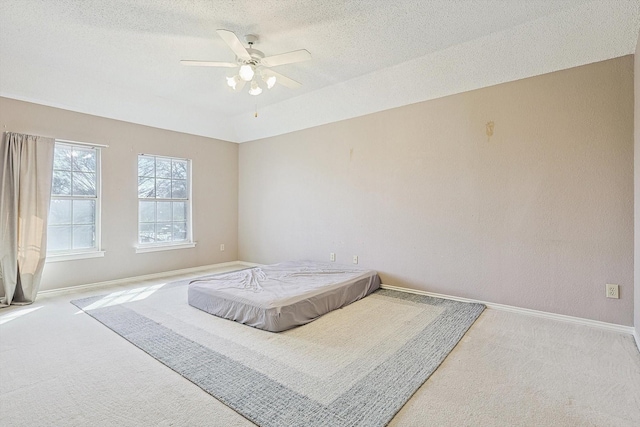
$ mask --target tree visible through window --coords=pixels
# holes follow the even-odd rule
[[[96,148],[55,142],[52,191],[48,223],[47,252],[51,254],[59,254],[79,252],[98,251],[99,242],[98,217],[100,196],[99,189],[100,151]]]
[[[190,242],[190,189],[190,160],[147,155],[138,155],[138,163],[139,232],[138,239],[140,244],[165,244]]]

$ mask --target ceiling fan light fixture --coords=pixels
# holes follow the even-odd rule
[[[274,71],[264,69],[268,68],[310,60],[312,56],[306,49],[302,49],[270,56],[266,56],[260,51],[252,47],[258,40],[258,36],[251,34],[245,36],[246,41],[250,47],[246,48],[233,31],[218,28],[217,33],[235,55],[236,61],[232,62],[189,60],[181,60],[182,65],[217,67],[239,69],[236,74],[231,76],[227,75],[226,82],[231,89],[237,92],[242,91],[246,83],[251,81],[249,93],[254,96],[261,94],[264,87],[271,89],[277,83],[290,89],[295,89],[302,87],[300,83]]]
[[[249,92],[250,95],[256,96],[261,94],[262,92],[262,88],[260,88],[258,84],[254,79],[251,84],[251,87],[248,92]]]
[[[242,80],[247,81],[247,82],[252,80],[254,76],[255,72],[254,71],[254,67],[250,64],[244,64],[240,67],[239,71],[239,75]]]
[[[235,76],[231,77],[226,77],[227,81],[227,85],[234,90],[236,90],[238,81],[237,82],[237,77],[239,76]]]
[[[270,89],[275,85],[277,79],[276,78],[274,75],[266,75],[268,76],[264,76],[263,79],[267,85],[267,88]]]

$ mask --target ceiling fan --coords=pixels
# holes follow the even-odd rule
[[[301,87],[300,83],[270,69],[277,66],[311,60],[311,55],[307,50],[303,49],[276,55],[265,57],[263,52],[253,48],[254,44],[258,42],[258,36],[251,34],[245,36],[246,43],[250,46],[246,49],[236,35],[231,31],[218,28],[217,33],[226,43],[236,56],[236,62],[225,62],[190,60],[180,60],[181,64],[191,66],[202,66],[232,68],[239,67],[238,73],[232,76],[227,76],[227,85],[236,91],[240,91],[246,83],[250,82],[249,95],[260,95],[263,90],[261,85],[271,89],[277,82],[288,88],[295,89]]]

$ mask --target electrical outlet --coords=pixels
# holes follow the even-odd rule
[[[609,298],[613,298],[618,299],[619,297],[619,285],[615,284],[606,284],[606,297]]]
[[[224,244],[220,244],[220,251],[225,251],[225,246]]]
[[[353,257],[353,264],[358,264],[358,257],[359,256],[355,255]]]
[[[334,262],[336,261],[336,257],[335,253],[330,253],[330,261]]]

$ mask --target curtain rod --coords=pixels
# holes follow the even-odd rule
[[[99,144],[86,142],[78,141],[67,140],[55,138],[53,138],[54,140],[59,142],[72,144],[89,146],[96,147],[105,148],[109,148],[109,145]],[[4,134],[11,133],[11,132],[5,130],[4,132],[3,131]],[[4,127],[6,130],[6,125],[4,125]]]
[[[55,141],[59,142],[72,144],[79,145],[91,146],[94,147],[109,148],[109,145],[100,144],[92,143],[77,141],[67,140],[55,138]]]

